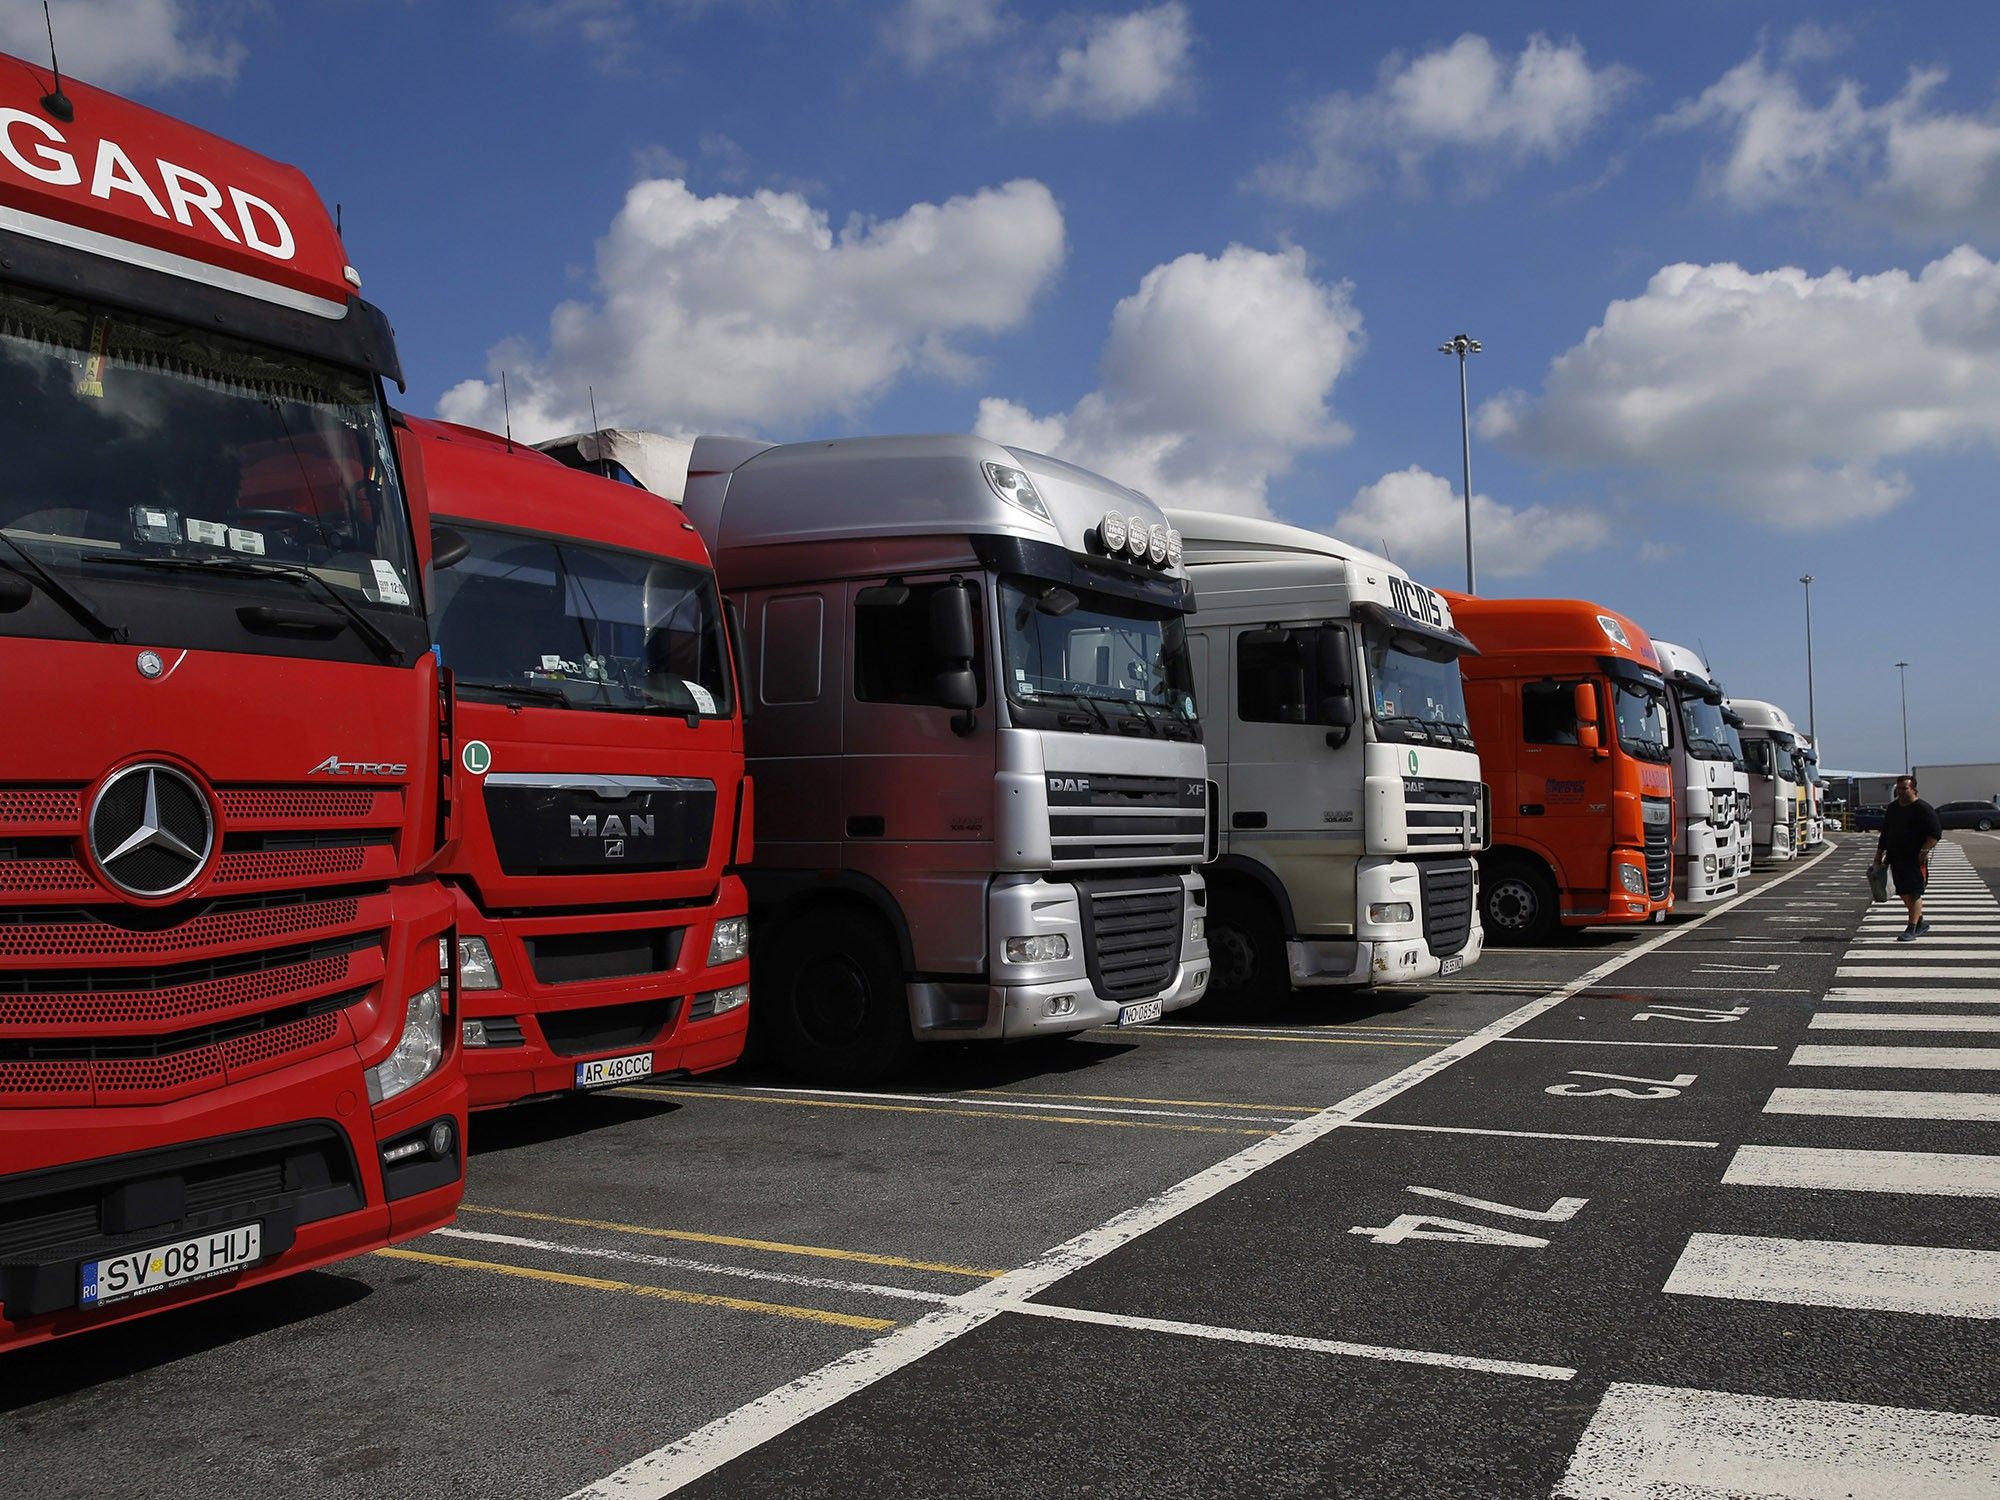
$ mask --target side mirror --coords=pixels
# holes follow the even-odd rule
[[[1585,722],[1579,721],[1577,729],[1577,740],[1580,747],[1595,753],[1602,751],[1599,727],[1595,721]]]
[[[432,566],[435,571],[447,569],[464,560],[471,550],[469,539],[452,528],[434,525],[431,530]]]
[[[941,663],[969,663],[976,655],[972,592],[962,581],[955,581],[932,594],[930,609],[931,640],[934,657]]]
[[[968,711],[976,707],[978,700],[978,680],[974,669],[970,663],[961,663],[943,668],[934,675],[933,682],[935,698],[942,706]]]
[[[1337,738],[1343,742],[1357,719],[1352,667],[1346,631],[1334,626],[1323,626],[1313,633],[1310,644],[1311,652],[1308,668],[1316,690],[1314,721],[1342,732]],[[1329,735],[1329,743],[1335,743],[1335,737]]]
[[[1589,682],[1579,682],[1573,686],[1573,699],[1574,713],[1580,727],[1587,725],[1594,729],[1598,721],[1598,703],[1594,685]]]

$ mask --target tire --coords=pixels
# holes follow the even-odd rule
[[[1994,821],[1990,818],[1982,817],[1976,825],[1977,830],[1983,832],[1987,832],[1992,830],[1994,826]]]
[[[1250,1017],[1276,1009],[1291,993],[1283,929],[1269,899],[1252,885],[1232,883],[1212,886],[1206,920],[1211,969],[1209,988],[1197,1008],[1204,1015],[1222,1018]]]
[[[752,1022],[776,1067],[801,1082],[857,1087],[882,1081],[906,1065],[915,1049],[902,964],[896,945],[879,918],[851,907],[810,912],[772,932],[753,966]]]
[[[1486,940],[1501,946],[1544,945],[1560,931],[1558,897],[1554,882],[1540,866],[1515,858],[1481,870],[1481,916]]]

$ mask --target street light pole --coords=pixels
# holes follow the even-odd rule
[[[1905,669],[1910,665],[1907,661],[1900,661],[1895,664],[1899,672],[1899,691],[1901,699],[1902,730],[1903,736],[1903,759],[1906,774],[1911,770],[1908,733],[1907,700]]]
[[[1467,594],[1476,594],[1476,574],[1473,529],[1469,445],[1469,405],[1467,391],[1466,362],[1468,355],[1483,352],[1481,342],[1460,332],[1440,347],[1438,352],[1457,355],[1460,375],[1463,482],[1465,515]]]
[[[1819,747],[1816,727],[1816,716],[1810,588],[1815,575],[1801,575],[1800,581],[1805,590],[1806,651],[1807,655],[1809,734],[1816,751]]]

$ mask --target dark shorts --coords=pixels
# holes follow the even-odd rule
[[[1913,855],[1905,858],[1891,857],[1888,862],[1895,893],[1901,896],[1922,896],[1927,882],[1927,862],[1920,856]]]

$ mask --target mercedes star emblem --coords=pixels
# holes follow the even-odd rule
[[[101,787],[92,809],[89,831],[90,848],[103,875],[123,890],[143,898],[169,895],[191,884],[206,863],[214,842],[214,824],[207,800],[190,777],[169,766],[143,763],[116,773]]]
[[[136,661],[137,669],[141,675],[149,679],[156,679],[162,676],[165,669],[163,660],[157,651],[149,649],[139,652]]]

